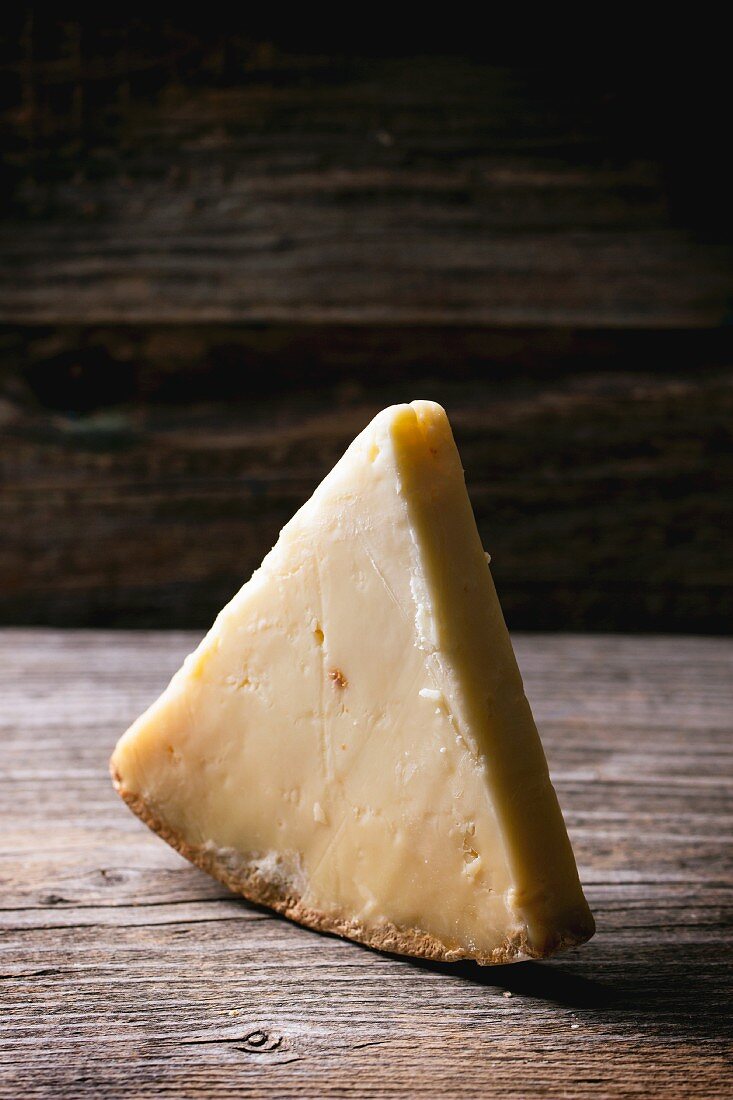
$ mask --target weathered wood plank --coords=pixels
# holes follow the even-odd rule
[[[136,22],[106,18],[56,22],[37,11],[5,31],[8,79],[7,216],[0,227],[0,318],[13,323],[124,322],[262,322],[477,323],[501,325],[717,326],[728,314],[733,286],[730,241],[692,231],[680,213],[660,137],[675,118],[674,147],[699,153],[684,177],[700,175],[699,206],[714,204],[724,163],[706,166],[692,126],[682,129],[692,102],[709,109],[697,87],[675,70],[666,96],[681,95],[686,113],[651,108],[649,86],[625,79],[605,83],[589,70],[500,68],[480,57],[470,40],[453,56],[360,56],[279,46],[206,21]]]
[[[733,526],[733,352],[730,339],[698,340],[687,334],[639,340],[626,336],[417,331],[156,329],[0,333],[0,622],[16,624],[204,627],[259,563],[287,521],[374,413],[390,402],[429,396],[445,404],[455,428],[474,508],[510,625],[514,628],[726,632],[733,617],[733,563],[720,534]]]
[[[456,1096],[561,1097],[726,1096],[733,1087],[730,1032],[733,785],[733,643],[725,639],[517,636],[517,649],[599,929],[592,943],[554,962],[494,968],[428,965],[392,958],[296,927],[231,896],[145,830],[115,797],[106,775],[106,759],[119,730],[152,699],[197,639],[193,634],[0,631],[0,1000],[0,1095],[231,1096]]]

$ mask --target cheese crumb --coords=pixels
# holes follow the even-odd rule
[[[313,806],[313,816],[315,821],[326,826],[327,822],[327,817],[320,803],[316,801]]]
[[[425,699],[435,701],[440,701],[442,697],[442,693],[438,690],[429,688],[422,688],[419,692],[419,696]]]

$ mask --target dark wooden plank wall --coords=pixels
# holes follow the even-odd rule
[[[710,114],[695,74],[652,72],[642,84],[632,69],[505,68],[469,52],[440,55],[437,36],[430,56],[324,52],[315,45],[307,52],[211,25],[127,20],[59,23],[32,11],[18,26],[6,75],[11,143],[7,159],[11,218],[0,236],[4,266],[0,320],[19,322],[321,322],[680,327],[717,325],[731,308],[730,240],[707,229],[711,205],[729,222],[728,203],[719,199],[719,141],[682,172],[670,149],[697,142]]]
[[[385,46],[367,33],[357,43],[264,27],[207,26],[202,18],[55,20],[30,5],[5,22],[0,71],[6,129],[0,237],[0,622],[203,626],[263,556],[283,524],[371,414],[388,401],[427,396],[443,401],[453,417],[475,507],[510,622],[514,627],[727,631],[731,620],[731,562],[722,538],[731,521],[731,388],[733,355],[730,179],[713,126],[714,77],[667,69],[508,66],[451,37]]]
[[[670,371],[618,336],[562,342],[556,334],[502,334],[492,340],[506,367],[482,373],[487,334],[461,331],[249,331],[175,328],[6,334],[8,360],[26,364],[21,374],[9,367],[3,445],[4,486],[0,498],[0,613],[9,622],[204,626],[262,558],[293,511],[304,501],[353,436],[383,404],[419,396],[437,397],[450,411],[468,477],[469,489],[509,622],[515,627],[726,631],[731,621],[731,559],[722,549],[725,528],[731,526],[733,392],[714,345],[707,347],[710,367],[698,370],[699,336],[690,341],[687,365]],[[685,348],[677,333],[665,345],[678,363]],[[568,363],[589,355],[596,369],[568,369]],[[125,401],[107,404],[106,385]],[[421,347],[419,367],[408,358]],[[130,401],[130,389],[146,398]],[[555,345],[558,365],[547,354]]]

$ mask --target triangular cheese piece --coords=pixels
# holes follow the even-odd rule
[[[433,402],[388,407],[371,422],[285,529],[260,568],[220,614],[213,627],[158,700],[121,738],[111,762],[118,792],[142,819],[188,858],[249,899],[271,907],[304,924],[391,951],[445,960],[472,958],[487,964],[540,956],[587,939],[594,928],[472,512],[446,413]]]

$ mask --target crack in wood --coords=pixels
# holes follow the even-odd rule
[[[267,1055],[276,1053],[283,1048],[283,1036],[257,1029],[243,1036],[220,1036],[178,1040],[182,1046],[230,1045],[243,1052],[256,1055]]]

